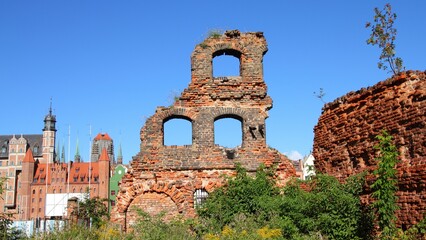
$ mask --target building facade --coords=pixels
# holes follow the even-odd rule
[[[60,161],[55,149],[56,137],[56,117],[50,109],[44,120],[43,134],[21,135],[0,135],[0,177],[6,178],[5,190],[3,195],[0,199],[0,211],[12,213],[15,221],[23,221],[41,219],[67,219],[66,211],[68,199],[75,197],[82,199],[84,197],[97,197],[109,199],[110,194],[109,186],[111,171],[111,163],[114,162],[113,142],[107,133],[101,133],[94,139],[93,146],[97,147],[91,155],[93,161],[81,162],[79,157],[78,148],[74,162],[67,163]],[[97,160],[93,159],[95,155]]]

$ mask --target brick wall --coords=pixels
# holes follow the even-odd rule
[[[376,167],[375,157],[378,152],[372,147],[379,142],[374,138],[385,128],[394,138],[394,143],[399,149],[401,161],[398,165],[399,189],[397,194],[399,198],[398,224],[404,228],[421,220],[426,210],[426,81],[426,72],[414,71],[407,71],[377,84],[371,87],[352,92],[325,105],[318,122],[314,129],[315,133],[313,151],[315,159],[315,166],[319,171],[330,174],[342,179],[365,170],[370,171]],[[371,201],[367,190],[364,200]]]
[[[263,70],[262,59],[267,50],[267,45],[263,33],[242,33],[235,30],[229,31],[219,37],[210,37],[196,46],[191,57],[191,82],[171,107],[158,107],[154,115],[148,118],[140,133],[141,139],[140,152],[132,159],[130,172],[123,177],[116,205],[112,212],[112,219],[129,228],[135,217],[131,211],[132,206],[138,206],[152,214],[156,214],[164,210],[169,211],[169,215],[182,215],[188,217],[194,216],[194,193],[198,188],[210,192],[223,184],[224,176],[234,175],[236,162],[253,173],[262,163],[268,166],[277,165],[276,179],[283,185],[289,177],[295,176],[295,170],[290,161],[283,155],[267,146],[265,120],[268,116],[267,112],[272,106],[272,100],[267,94],[267,88],[263,78]],[[214,144],[214,122],[222,118],[234,118],[242,123],[242,145],[234,148],[228,148]],[[163,146],[164,135],[163,128],[164,123],[174,118],[185,119],[192,124],[192,144],[183,146]],[[212,77],[212,59],[223,54],[232,55],[240,60],[240,76]],[[176,207],[170,207],[172,201]]]

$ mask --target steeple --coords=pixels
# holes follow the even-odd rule
[[[61,162],[65,162],[65,148],[63,144],[62,148],[61,161]]]
[[[55,153],[56,135],[56,126],[55,128],[56,121],[56,117],[52,112],[52,99],[51,99],[49,111],[49,113],[45,116],[44,120],[43,137],[43,158],[40,163],[53,163],[56,159]]]
[[[60,147],[60,142],[58,138],[58,142],[56,146],[55,161],[58,163],[60,163],[60,150],[59,145]]]
[[[122,151],[121,143],[120,142],[119,149],[119,150],[117,158],[117,164],[122,164],[123,160]]]
[[[54,131],[56,132],[55,124],[56,122],[56,116],[52,114],[52,98],[50,104],[49,112],[45,117],[44,122],[44,126],[43,131]]]
[[[81,161],[81,157],[79,151],[79,142],[77,138],[76,148],[76,152],[74,157],[74,161],[76,162],[80,162]]]

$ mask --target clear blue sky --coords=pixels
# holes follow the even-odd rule
[[[370,32],[364,24],[373,19],[373,7],[381,7],[389,1],[398,15],[395,26],[398,30],[396,45],[397,56],[403,57],[407,69],[426,70],[426,0],[384,1],[351,1],[333,0],[289,1],[285,0],[267,1],[248,0],[234,1],[90,1],[86,0],[60,1],[41,1],[0,0],[0,90],[1,102],[0,134],[40,134],[43,127],[43,118],[47,114],[51,97],[57,120],[58,136],[68,153],[68,129],[71,128],[71,158],[75,151],[76,139],[79,138],[81,155],[87,162],[89,151],[89,125],[92,129],[92,137],[100,132],[108,132],[117,146],[121,142],[125,163],[138,153],[140,144],[139,133],[147,117],[153,114],[157,106],[170,105],[170,95],[186,88],[190,81],[190,56],[196,44],[202,41],[212,29],[238,29],[242,31],[263,31],[270,49],[264,58],[264,78],[268,86],[268,92],[275,103],[267,122],[267,144],[293,157],[309,154],[313,144],[313,129],[320,115],[323,104],[313,93],[323,87],[326,94],[323,98],[328,102],[349,92],[373,85],[391,75],[376,67],[380,49],[365,44]]]

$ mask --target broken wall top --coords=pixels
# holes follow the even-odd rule
[[[272,101],[267,95],[267,88],[263,78],[263,57],[267,50],[267,44],[262,32],[254,32],[242,33],[236,30],[227,31],[223,34],[212,35],[196,46],[191,56],[191,82],[186,90],[184,90],[178,101],[174,102],[174,106],[190,107],[205,106],[225,106],[234,105],[229,101],[238,101],[238,107],[261,107],[264,112],[272,107]],[[212,62],[213,58],[221,55],[231,55],[238,59],[240,63],[239,68],[240,76],[229,76],[213,77],[213,66]]]
[[[268,116],[268,111],[272,106],[272,100],[267,94],[267,87],[263,79],[263,57],[267,50],[266,40],[261,32],[240,33],[237,29],[220,35],[212,35],[196,46],[191,56],[191,69],[192,75],[190,84],[175,101],[171,107],[158,107],[154,115],[148,118],[141,131],[141,151],[134,159],[132,168],[137,171],[164,169],[235,169],[235,162],[241,163],[245,168],[255,170],[261,162],[267,165],[282,163],[286,157],[278,152],[269,148],[266,143],[266,131],[265,120]],[[240,122],[242,134],[241,144],[231,149],[215,144],[215,132],[214,125],[215,121],[224,118],[231,118]],[[183,119],[190,122],[192,128],[191,145],[176,146],[174,145],[168,146],[164,144],[164,123],[174,119]],[[214,77],[212,59],[224,54],[238,58],[240,71],[238,76],[226,76]]]

